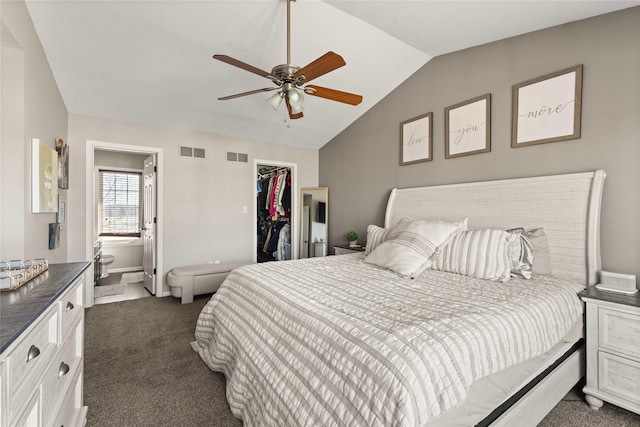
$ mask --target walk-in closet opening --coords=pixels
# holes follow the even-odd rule
[[[277,162],[255,161],[255,186],[256,190],[255,205],[255,262],[261,262],[282,261],[294,259],[298,257],[296,241],[297,223],[295,214],[296,210],[296,193],[297,189],[296,180],[295,165]]]

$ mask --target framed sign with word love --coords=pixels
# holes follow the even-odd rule
[[[470,100],[445,108],[445,158],[447,159],[474,154],[491,152],[491,94],[486,94]]]
[[[433,160],[432,159],[432,112],[430,112],[410,119],[400,123],[400,166]]]
[[[513,148],[530,145],[576,139],[580,138],[581,116],[582,64],[518,84],[513,86],[512,139],[511,145]]]

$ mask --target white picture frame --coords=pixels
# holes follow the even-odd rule
[[[32,138],[32,213],[55,213],[58,209],[58,155],[56,149],[40,144],[39,138]]]
[[[58,207],[57,220],[56,222],[60,224],[60,229],[62,230],[66,229],[67,225],[67,199],[66,195],[58,194]]]

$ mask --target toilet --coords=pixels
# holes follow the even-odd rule
[[[100,259],[101,266],[101,270],[102,274],[101,274],[100,278],[105,278],[109,276],[107,266],[115,261],[115,256],[110,254],[103,254]]]

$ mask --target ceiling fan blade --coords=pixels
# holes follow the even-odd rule
[[[303,117],[303,113],[302,112],[294,114],[292,111],[292,108],[290,104],[289,100],[287,96],[284,97],[290,119],[295,120],[293,119],[298,119]]]
[[[364,98],[360,95],[354,94],[333,89],[326,88],[313,85],[307,85],[304,89],[307,94],[320,97],[327,99],[352,105],[357,105],[361,103]]]
[[[217,54],[212,56],[215,59],[237,67],[258,75],[264,77],[268,78],[277,83],[281,83],[279,79],[270,74],[270,73],[248,64],[226,55],[219,55]]]
[[[330,51],[302,68],[293,75],[294,79],[300,79],[302,83],[306,83],[329,72],[330,72],[347,64],[341,56],[333,52]]]
[[[228,100],[237,98],[245,96],[263,92],[266,92],[274,90],[279,89],[278,87],[269,87],[271,88],[266,88],[254,90],[246,92],[236,94],[218,98],[218,100]]]

